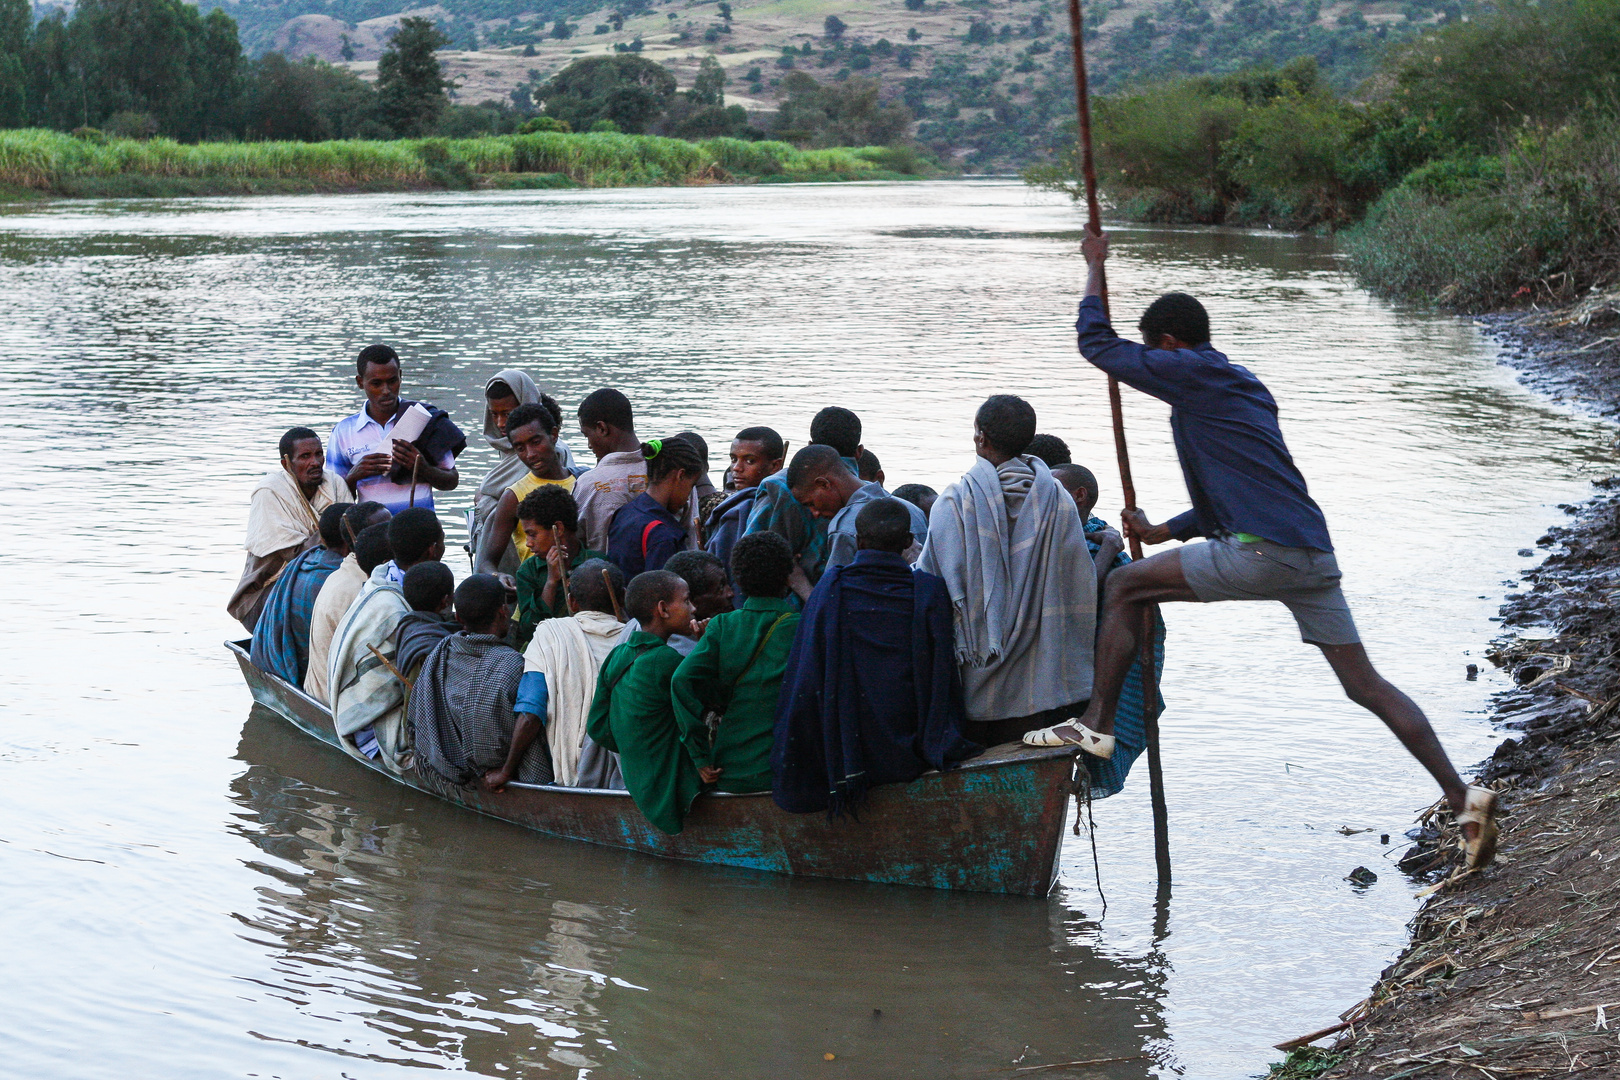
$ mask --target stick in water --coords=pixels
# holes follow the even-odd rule
[[[368,643],[367,647],[370,652],[389,669],[392,674],[410,691],[414,689],[413,682],[407,677],[373,645]]]
[[[1143,682],[1144,722],[1148,759],[1159,891],[1163,894],[1171,885],[1167,815],[1158,732],[1158,685],[1155,658],[1157,605],[1150,605],[1145,614],[1140,661]],[[1080,0],[1068,0],[1073,52],[1081,171],[1088,212],[1088,230],[1095,234],[1101,234],[1100,207],[1091,132],[1088,83],[1083,47],[1083,24]],[[1117,379],[1110,375],[1107,385],[1124,500],[1128,509],[1137,509],[1136,497],[1123,422],[1121,394]],[[1100,298],[1106,316],[1109,310],[1106,278],[1099,272]],[[1140,538],[1130,537],[1131,558],[1139,561],[1143,556]]]

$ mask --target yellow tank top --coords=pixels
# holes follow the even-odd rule
[[[519,504],[526,495],[544,485],[553,484],[559,485],[571,493],[574,487],[575,477],[569,476],[560,480],[542,479],[535,476],[530,471],[507,489],[513,492]],[[532,553],[528,547],[526,537],[519,521],[514,523],[513,540],[516,546],[520,563],[530,557]]]

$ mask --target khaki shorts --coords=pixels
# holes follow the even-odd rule
[[[1198,601],[1269,600],[1282,602],[1293,614],[1304,642],[1322,645],[1356,644],[1360,640],[1340,585],[1341,574],[1334,554],[1307,548],[1285,547],[1267,541],[1243,542],[1228,537],[1183,546],[1180,551],[1182,573]]]

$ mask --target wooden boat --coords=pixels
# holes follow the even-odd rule
[[[948,773],[929,773],[909,784],[872,788],[858,818],[786,813],[765,794],[705,793],[693,803],[682,833],[670,837],[648,824],[626,792],[511,783],[500,795],[470,789],[450,795],[354,755],[348,755],[399,782],[482,813],[544,834],[680,860],[727,865],[797,875],[1044,897],[1054,882],[1071,784],[1071,751],[1009,744],[992,749]],[[328,706],[289,683],[253,665],[247,641],[225,643],[237,659],[253,698],[307,733],[342,751]]]

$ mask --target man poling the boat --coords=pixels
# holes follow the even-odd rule
[[[1139,323],[1144,345],[1117,336],[1101,301],[1108,235],[1089,227],[1081,247],[1089,270],[1077,326],[1079,349],[1086,359],[1116,379],[1171,405],[1171,429],[1193,509],[1155,526],[1137,507],[1124,511],[1126,533],[1146,544],[1205,539],[1113,570],[1108,580],[1095,655],[1094,694],[1082,716],[1024,736],[1034,746],[1072,745],[1103,759],[1114,752],[1114,714],[1124,677],[1138,651],[1147,612],[1158,603],[1269,600],[1285,603],[1297,621],[1303,640],[1320,648],[1350,699],[1380,717],[1439,784],[1461,827],[1468,868],[1483,867],[1495,856],[1495,793],[1463,784],[1423,713],[1406,695],[1379,675],[1368,658],[1340,587],[1340,575],[1323,514],[1311,497],[1281,435],[1274,398],[1259,379],[1212,348],[1207,313],[1195,297],[1169,292],[1151,304]]]

